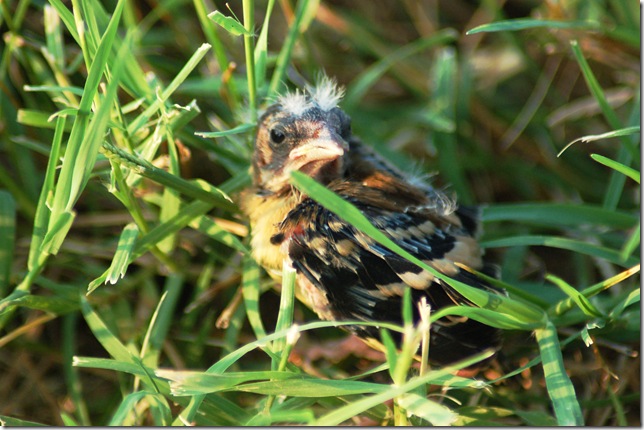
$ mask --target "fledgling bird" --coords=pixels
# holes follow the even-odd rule
[[[249,217],[252,231],[251,245],[254,258],[273,276],[280,276],[284,259],[297,271],[298,297],[324,320],[384,321],[402,324],[402,301],[404,290],[411,289],[414,304],[424,297],[433,311],[457,304],[472,304],[443,281],[379,244],[339,217],[293,187],[289,182],[291,172],[299,171],[308,175],[357,207],[374,225],[405,250],[444,274],[472,286],[492,291],[496,290],[474,275],[457,267],[455,262],[482,271],[488,270],[476,240],[478,227],[477,210],[457,206],[453,201],[431,186],[409,178],[352,135],[350,118],[338,106],[344,92],[332,80],[325,77],[315,87],[282,95],[259,119],[251,170],[253,186],[242,195],[242,209]],[[448,364],[490,348],[498,349],[501,343],[499,330],[465,317],[449,316],[431,324],[429,358],[433,364]],[[362,338],[379,339],[379,331],[374,327],[350,326],[350,330]],[[413,318],[419,318],[415,304]]]

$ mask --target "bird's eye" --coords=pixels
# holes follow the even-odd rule
[[[272,142],[278,144],[282,143],[285,139],[286,135],[285,134],[282,130],[278,129],[275,128],[270,131],[270,137]]]

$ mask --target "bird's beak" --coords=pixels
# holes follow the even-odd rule
[[[302,142],[295,148],[289,154],[288,166],[290,171],[298,170],[312,177],[321,182],[327,182],[340,176],[343,172],[344,165],[343,160],[344,156],[348,149],[348,144],[336,133],[324,128],[322,128],[317,135]]]

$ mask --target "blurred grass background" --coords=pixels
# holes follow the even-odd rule
[[[205,369],[238,347],[256,340],[258,321],[247,323],[246,310],[271,283],[245,257],[246,222],[235,206],[198,178],[234,196],[248,183],[247,168],[252,146],[253,99],[262,107],[271,94],[313,81],[322,70],[348,89],[342,106],[353,119],[353,132],[403,169],[433,176],[434,183],[454,192],[462,203],[485,205],[483,243],[490,258],[501,266],[503,281],[536,298],[558,327],[565,365],[588,425],[640,425],[640,340],[639,275],[639,243],[640,12],[637,3],[624,1],[303,1],[232,2],[206,1],[115,2],[14,0],[1,3],[0,126],[0,414],[7,423],[82,424],[167,424],[191,407],[153,378],[135,377],[115,365],[81,364],[72,357],[111,357],[124,364],[132,353],[148,368]],[[555,424],[541,367],[532,366],[485,389],[452,389],[442,401],[455,413],[457,424]],[[305,399],[294,396],[282,407],[274,404],[270,421],[256,421],[272,406],[271,396],[234,389],[208,395],[194,421],[210,425],[310,423],[343,405],[356,405],[364,394]],[[326,343],[346,336],[334,327],[304,332],[295,347],[290,370],[338,380],[361,374],[381,363],[366,352],[328,357]],[[540,353],[530,331],[507,331],[504,350],[482,379],[500,377],[526,364]],[[253,5],[254,51],[257,94],[249,89],[244,36],[219,26],[206,15],[217,10],[244,23]],[[280,296],[264,292],[256,315],[269,333],[275,325]],[[274,359],[255,349],[232,366],[238,372],[269,369]],[[345,421],[349,423],[393,423],[390,406],[380,405]],[[503,28],[466,34],[477,26],[525,18],[525,29]],[[617,277],[621,282],[605,282],[588,303],[574,293]],[[557,156],[574,139],[612,132],[607,138],[576,143]],[[296,321],[316,320],[308,310],[295,306]],[[570,295],[579,304],[566,311],[554,309]],[[373,383],[390,384],[386,371],[365,378]],[[612,168],[595,160],[593,153],[621,163]],[[282,49],[292,39],[292,51]]]

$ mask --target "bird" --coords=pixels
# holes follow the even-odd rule
[[[403,294],[410,289],[413,303],[427,301],[432,312],[454,305],[474,305],[444,281],[383,246],[293,186],[290,181],[291,173],[299,170],[355,206],[377,228],[397,245],[445,275],[474,287],[498,294],[503,293],[462,266],[495,276],[495,266],[485,261],[477,239],[480,233],[479,210],[475,207],[458,205],[453,197],[418,178],[400,170],[353,134],[350,117],[339,106],[345,90],[326,74],[313,85],[280,94],[258,119],[250,170],[253,184],[242,193],[240,207],[250,220],[252,257],[273,277],[279,279],[284,262],[296,271],[297,296],[323,320],[403,323]],[[451,315],[439,319],[430,325],[429,362],[438,365],[448,365],[487,350],[498,351],[501,345],[500,330],[467,317]],[[378,341],[381,332],[374,326],[350,325],[347,329],[361,338]],[[414,323],[420,319],[418,308],[414,306]],[[394,336],[400,342],[400,334]]]

